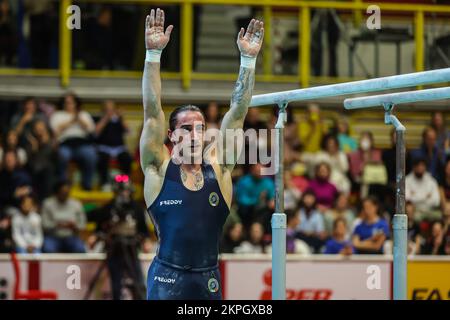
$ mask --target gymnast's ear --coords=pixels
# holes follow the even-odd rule
[[[170,142],[173,143],[175,142],[174,139],[175,141],[173,133],[169,128],[167,131],[167,136]]]

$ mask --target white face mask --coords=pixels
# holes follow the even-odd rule
[[[371,141],[369,139],[365,138],[366,139],[362,139],[360,143],[361,145],[361,149],[365,151],[369,150],[371,147]]]

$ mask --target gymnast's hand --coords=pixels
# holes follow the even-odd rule
[[[173,24],[168,26],[164,33],[164,19],[165,21],[164,11],[158,8],[155,16],[155,11],[156,10],[152,9],[150,14],[146,18],[145,42],[147,50],[155,49],[157,50],[161,50],[165,48],[170,39],[170,35],[173,28]]]
[[[252,19],[248,26],[246,31],[241,27],[237,40],[237,44],[241,54],[242,55],[250,57],[256,57],[260,50],[262,45],[264,34],[263,22],[258,20]]]

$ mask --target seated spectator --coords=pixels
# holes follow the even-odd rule
[[[359,149],[349,154],[349,159],[350,173],[351,177],[355,183],[360,184],[362,183],[364,170],[367,164],[382,164],[381,151],[375,148],[374,143],[373,134],[369,131],[361,132],[359,144]]]
[[[250,227],[249,233],[248,240],[243,241],[239,246],[235,248],[235,253],[265,253],[266,251],[264,240],[264,229],[262,224],[258,222],[253,222]]]
[[[236,222],[229,224],[226,229],[220,245],[220,252],[223,253],[235,253],[235,249],[237,248],[241,245],[243,237],[243,227],[241,223],[239,222]]]
[[[332,234],[334,227],[333,227],[335,219],[341,218],[346,221],[346,227],[349,228],[352,226],[355,219],[355,214],[353,210],[349,206],[349,196],[344,193],[340,193],[336,198],[334,206],[325,212],[324,216],[324,220],[325,230],[328,234]]]
[[[356,227],[352,236],[352,242],[356,253],[361,254],[383,254],[383,247],[386,239],[388,239],[390,235],[390,230],[387,222],[383,219],[379,217],[379,204],[377,199],[373,197],[367,197],[362,202],[362,222],[358,225]]]
[[[314,103],[308,105],[306,117],[305,121],[300,121],[298,127],[298,134],[301,145],[304,152],[314,153],[320,150],[320,146],[323,136],[327,132],[327,128],[320,115],[320,109],[318,105]]]
[[[70,187],[69,183],[64,181],[56,183],[54,195],[44,200],[42,207],[42,222],[44,230],[44,240],[43,251],[47,253],[58,253],[62,252],[71,253],[85,253],[85,247],[83,242],[78,235],[79,231],[84,229],[86,224],[86,218],[84,210],[81,203],[77,200],[69,197]]]
[[[316,253],[320,252],[321,247],[323,246],[326,235],[324,227],[324,223],[322,214],[317,210],[316,205],[316,198],[315,194],[311,191],[307,191],[303,194],[298,213],[300,218],[300,222],[296,229],[298,238],[306,242],[313,250]]]
[[[406,201],[405,206],[405,212],[408,218],[408,254],[412,254],[412,255],[416,254],[420,252],[420,246],[422,241],[420,225],[414,218],[415,212],[415,207],[413,203],[409,201]]]
[[[312,174],[311,169],[316,167],[318,163],[324,162],[329,164],[331,170],[330,181],[333,184],[338,188],[339,192],[349,193],[351,187],[349,179],[346,177],[349,169],[347,157],[345,153],[339,150],[339,144],[337,138],[332,135],[326,135],[323,140],[322,144],[322,148],[319,152],[311,154],[312,153],[303,153],[302,159],[310,166],[309,170]]]
[[[9,215],[7,215],[5,210],[0,209],[0,253],[10,253],[13,249],[13,244],[11,232],[11,219]]]
[[[15,131],[19,138],[19,144],[25,147],[27,147],[28,140],[27,137],[32,134],[33,128],[36,121],[47,121],[43,113],[39,112],[37,103],[35,99],[31,97],[25,99],[22,109],[13,116],[11,120],[11,129]]]
[[[6,151],[12,151],[16,153],[18,158],[18,164],[20,167],[24,167],[27,163],[28,159],[27,154],[25,149],[19,146],[18,136],[16,132],[13,130],[9,130],[6,134],[6,138],[3,142],[1,147],[0,145],[0,158],[3,159],[3,156]],[[0,167],[2,163],[1,159],[0,161]]]
[[[439,175],[440,175],[443,169],[445,161],[445,150],[438,147],[437,142],[437,134],[434,128],[428,127],[423,130],[422,136],[422,141],[421,145],[418,149],[411,151],[411,159],[414,163],[414,160],[419,158],[425,160],[427,170],[435,179],[439,179]]]
[[[217,102],[213,101],[214,102],[210,102],[206,108],[205,113],[206,129],[218,129],[220,128],[220,124],[221,118],[219,106]]]
[[[425,255],[446,255],[446,249],[447,245],[445,236],[444,231],[444,226],[442,221],[438,220],[432,224],[431,233],[430,235],[423,244],[420,249],[420,254]]]
[[[325,249],[324,254],[336,254],[349,255],[353,254],[354,250],[351,242],[348,238],[347,227],[347,221],[343,218],[339,217],[334,220],[333,225],[333,229],[332,238],[327,241],[325,245]]]
[[[122,173],[129,175],[131,171],[131,165],[132,159],[125,145],[124,136],[128,131],[128,127],[120,111],[116,107],[114,101],[109,100],[104,103],[103,115],[100,120],[96,125],[96,139],[99,159],[98,164],[98,168],[100,176],[100,183],[105,189],[107,184],[111,184],[108,178],[109,160],[112,158],[118,161]]]
[[[301,197],[301,191],[294,185],[290,171],[286,170],[284,173],[284,206],[286,210],[289,209],[295,209]]]
[[[43,242],[43,234],[40,214],[36,212],[35,204],[33,198],[29,195],[28,195],[21,198],[19,204],[19,209],[17,213],[12,216],[12,235],[17,253],[40,253]]]
[[[81,110],[81,102],[74,94],[70,93],[62,99],[62,110],[54,112],[50,119],[50,123],[56,138],[60,144],[59,149],[60,179],[67,179],[67,168],[70,160],[75,160],[81,168],[82,178],[82,185],[83,189],[88,190],[92,189],[93,178],[97,164],[97,154],[95,148],[92,143],[91,139],[95,129],[94,121],[89,113]]]
[[[57,161],[57,144],[45,122],[41,120],[34,122],[32,135],[28,135],[29,147],[28,153],[30,158],[28,168],[33,180],[33,187],[40,201],[51,195],[52,189],[56,179],[56,171],[55,164]]]
[[[12,206],[16,205],[16,200],[23,196],[30,194],[32,190],[32,181],[27,172],[20,168],[18,164],[17,154],[13,151],[6,151],[3,158],[3,164],[2,169],[0,172],[0,205],[4,207]]]
[[[436,132],[437,139],[436,140],[437,147],[441,150],[445,150],[446,155],[448,156],[450,152],[450,130],[447,129],[447,125],[444,118],[443,113],[439,111],[437,111],[433,113],[430,125]]]
[[[304,254],[308,255],[312,253],[307,243],[301,240],[296,238],[296,229],[300,222],[300,217],[296,211],[292,209],[285,209],[285,213],[287,217],[287,226],[286,235],[287,239],[286,247],[287,253],[296,254]]]
[[[340,117],[337,121],[337,136],[339,143],[340,150],[347,154],[357,150],[358,146],[358,144],[356,140],[350,136],[350,130],[348,120],[343,117]]]
[[[440,204],[440,198],[438,185],[435,179],[426,170],[426,161],[422,158],[415,158],[413,165],[413,171],[405,177],[405,197],[406,201],[410,201],[415,205],[417,213],[415,219],[419,221],[426,219],[432,220],[441,218],[441,213],[438,208]]]
[[[238,214],[246,230],[256,218],[256,209],[263,197],[267,202],[273,200],[275,196],[275,186],[272,178],[261,176],[261,164],[253,164],[250,168],[250,173],[240,178],[236,185],[235,192],[236,200],[238,207]]]
[[[330,166],[325,162],[317,164],[315,172],[315,177],[309,184],[308,190],[312,191],[315,195],[317,202],[317,209],[324,212],[332,206],[338,194],[338,192],[334,184],[332,184],[329,180],[331,172]]]

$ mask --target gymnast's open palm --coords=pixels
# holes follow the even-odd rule
[[[241,54],[246,56],[253,57],[257,56],[261,48],[263,40],[264,34],[263,22],[258,20],[252,19],[247,28],[246,33],[244,29],[245,28],[241,28],[237,39],[237,44]]]
[[[165,48],[170,39],[170,35],[173,28],[173,24],[168,26],[164,33],[164,19],[165,21],[164,11],[158,8],[156,11],[153,8],[150,13],[146,18],[145,29],[145,42],[147,50],[153,49],[157,49],[161,50]]]

